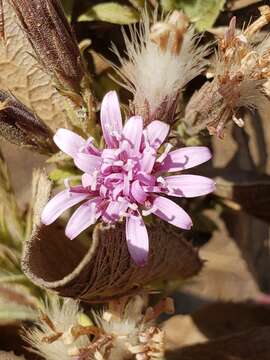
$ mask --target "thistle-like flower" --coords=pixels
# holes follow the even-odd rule
[[[101,122],[106,148],[102,150],[95,148],[92,137],[86,141],[78,135],[66,129],[59,129],[54,137],[54,141],[61,150],[72,157],[76,166],[85,173],[82,176],[82,184],[78,186],[70,186],[65,190],[56,195],[45,207],[42,214],[42,222],[47,225],[52,223],[67,209],[81,202],[86,201],[72,215],[66,227],[66,234],[70,239],[74,238],[100,218],[106,223],[113,224],[125,217],[126,221],[126,236],[129,252],[136,263],[142,265],[146,263],[149,247],[147,230],[142,217],[153,214],[175,226],[184,229],[190,229],[192,221],[188,214],[174,202],[168,199],[166,195],[182,198],[199,196],[207,194],[213,191],[215,185],[211,179],[196,175],[182,175],[166,176],[165,173],[178,172],[196,166],[210,159],[211,155],[207,147],[189,147],[170,151],[172,146],[168,143],[162,154],[157,153],[169,133],[169,125],[156,120],[152,122],[143,130],[143,117],[135,116],[129,118],[123,128],[118,98],[115,92],[109,92],[104,98],[101,107]]]
[[[124,59],[118,52],[116,47],[113,47],[113,51],[117,54],[121,67],[114,67],[123,81],[122,85],[130,91],[133,95],[133,113],[142,115],[146,124],[156,119],[171,123],[175,120],[175,115],[179,101],[181,91],[186,84],[203,71],[207,63],[204,58],[208,53],[208,46],[197,46],[198,38],[195,34],[193,28],[188,28],[188,23],[187,19],[182,12],[176,11],[163,20],[157,22],[157,15],[155,12],[152,27],[150,19],[147,13],[143,15],[139,30],[134,27],[130,27],[131,38],[123,31],[127,54],[127,59]]]
[[[185,117],[186,121],[190,126],[191,130],[197,131],[207,126],[210,134],[216,134],[222,138],[224,128],[228,122],[233,121],[240,127],[244,126],[244,122],[239,114],[239,110],[244,109],[248,109],[252,110],[259,109],[268,101],[265,89],[265,85],[270,76],[270,37],[266,36],[259,44],[254,45],[255,37],[259,30],[270,21],[270,6],[264,6],[260,8],[261,16],[257,20],[241,31],[237,31],[236,26],[236,17],[232,18],[223,38],[219,40],[217,53],[213,62],[211,72],[213,76],[213,81],[205,84],[199,91],[194,94],[187,107]]]

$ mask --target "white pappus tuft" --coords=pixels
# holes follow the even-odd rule
[[[121,85],[128,89],[133,95],[133,99],[134,113],[143,115],[146,123],[158,118],[157,119],[172,123],[175,119],[175,114],[181,91],[189,82],[203,71],[207,63],[205,57],[209,52],[209,46],[198,46],[198,36],[196,36],[193,28],[188,26],[187,18],[182,12],[176,11],[160,21],[157,21],[157,10],[153,15],[153,24],[151,27],[151,19],[145,11],[138,29],[134,26],[130,27],[130,38],[124,30],[123,34],[126,46],[127,60],[122,57],[114,45],[113,50],[118,57],[121,67],[114,67],[124,83]]]
[[[79,325],[79,318],[80,312],[78,302],[71,299],[66,299],[62,301],[58,298],[55,297],[51,300],[46,302],[40,318],[36,323],[34,328],[32,328],[25,330],[25,339],[31,346],[31,350],[47,360],[70,360],[74,358],[72,355],[78,353],[80,349],[87,348],[90,344],[89,336],[81,336],[70,342],[67,339],[71,328]]]

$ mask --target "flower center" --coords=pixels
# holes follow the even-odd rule
[[[127,198],[129,202],[133,201],[132,194],[132,184],[137,178],[138,171],[140,170],[139,157],[128,158],[127,154],[125,150],[122,151],[118,149],[116,150],[108,150],[108,149],[104,151],[103,150],[102,155],[103,162],[97,177],[97,185],[96,190],[102,190],[99,195],[104,196],[105,195],[107,199],[115,201],[119,201],[122,197]],[[104,192],[104,186],[107,189]]]
[[[121,216],[130,216],[137,213],[140,206],[142,206],[142,215],[146,217],[157,210],[152,204],[152,192],[164,192],[172,190],[164,178],[158,175],[158,168],[160,164],[166,157],[171,149],[171,145],[167,144],[163,153],[158,157],[157,151],[151,146],[146,136],[145,137],[144,147],[135,154],[130,154],[125,146],[111,149],[106,148],[100,152],[99,156],[101,160],[101,165],[91,173],[84,174],[85,181],[83,186],[74,188],[70,187],[68,183],[65,184],[70,191],[79,192],[89,192],[90,197],[97,197],[103,199],[105,204],[117,202],[121,208],[123,204],[123,210],[120,210]],[[93,145],[91,140],[87,144],[88,148]]]
[[[136,212],[138,208],[138,205],[144,205],[149,196],[149,192],[147,191],[147,187],[158,185],[157,178],[152,173],[151,175],[152,170],[147,172],[145,165],[145,152],[150,151],[153,157],[151,161],[155,162],[156,156],[156,151],[148,146],[144,151],[138,152],[135,156],[130,156],[124,148],[112,149],[105,149],[101,152],[100,157],[102,161],[100,167],[94,170],[92,174],[87,174],[87,186],[85,186],[85,190],[89,191],[91,196],[98,196],[109,202],[116,201],[126,203],[131,212]],[[147,214],[151,212],[151,210],[147,208],[146,209]]]

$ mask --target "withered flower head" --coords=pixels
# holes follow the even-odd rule
[[[46,71],[53,74],[57,83],[66,90],[71,90],[78,94],[80,88],[80,84],[84,74],[83,64],[75,37],[69,25],[62,8],[60,0],[11,0],[11,3],[28,38],[31,43],[39,62]]]
[[[94,323],[84,314],[80,313],[78,302],[70,299],[61,301],[57,298],[53,298],[51,302],[48,302],[41,313],[41,316],[33,328],[25,330],[25,338],[31,346],[33,351],[47,360],[70,360],[74,359],[79,360],[123,360],[127,359],[146,360],[151,360],[164,359],[164,332],[153,323],[159,315],[165,312],[171,315],[174,311],[173,301],[168,298],[163,299],[153,307],[147,307],[147,296],[143,295],[138,295],[133,297],[124,297],[114,301],[109,302],[107,309],[97,313],[93,313]]]
[[[241,31],[237,31],[236,26],[236,17],[232,18],[229,26],[225,33],[223,38],[218,41],[218,48],[215,59],[212,65],[213,70],[213,81],[205,84],[193,97],[187,107],[186,112],[186,120],[189,124],[193,121],[193,125],[198,125],[198,129],[202,129],[206,126],[211,134],[216,134],[222,138],[224,128],[229,121],[234,121],[238,126],[242,127],[244,123],[238,113],[241,108],[253,110],[258,109],[266,103],[267,97],[265,90],[265,85],[270,76],[270,37],[266,36],[259,44],[254,44],[254,37],[260,30],[264,26],[270,21],[270,7],[264,6],[259,8],[261,15],[257,20]],[[193,130],[197,130],[195,126]]]
[[[25,147],[44,154],[51,154],[57,151],[53,141],[53,133],[40,118],[19,101],[16,97],[9,93],[4,91],[0,91],[0,136],[1,136],[10,142],[20,146]]]
[[[165,313],[170,314],[174,313],[174,306],[173,301],[169,298],[164,298],[153,307],[147,307],[148,297],[141,294],[130,298],[126,297],[110,302],[108,309],[99,315],[94,315],[96,324],[104,336],[111,337],[107,344],[107,351],[109,342],[111,343],[111,348],[106,354],[102,348],[99,349],[101,355],[100,359],[109,360],[120,359],[153,360],[164,359],[164,333],[154,322],[161,313]]]
[[[79,326],[79,317],[81,313],[78,302],[71,299],[61,301],[60,299],[55,297],[45,303],[39,319],[33,328],[27,329],[25,331],[25,339],[31,346],[32,351],[36,353],[46,360],[72,360],[72,354],[80,349],[86,348],[91,344],[87,335],[82,335],[70,342],[68,340],[71,329]]]
[[[154,13],[152,27],[151,21],[147,13],[143,14],[142,20],[138,30],[135,26],[130,28],[131,38],[123,31],[127,52],[127,59],[122,58],[115,47],[113,49],[118,56],[122,68],[115,68],[123,81],[122,85],[128,89],[133,95],[132,112],[143,116],[145,124],[157,119],[170,123],[175,122],[175,115],[179,101],[181,91],[186,84],[195,77],[202,72],[206,64],[204,58],[208,52],[207,47],[197,46],[198,39],[195,35],[193,29],[188,27],[187,19],[182,12],[176,11],[164,19],[157,21],[157,12]]]

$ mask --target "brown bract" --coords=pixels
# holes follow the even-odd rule
[[[123,226],[120,224],[114,228],[107,229],[100,225],[96,226],[92,236],[89,235],[89,249],[83,247],[79,241],[71,241],[64,236],[64,228],[58,225],[40,227],[35,229],[31,238],[26,242],[22,262],[23,269],[26,274],[33,282],[41,287],[57,291],[59,295],[76,298],[86,301],[103,302],[111,298],[133,293],[140,292],[142,287],[155,281],[180,278],[185,279],[197,274],[202,267],[202,263],[193,247],[183,239],[182,235],[177,236],[166,230],[152,227],[148,230],[150,239],[150,253],[147,265],[139,268],[130,257],[126,243],[125,231]]]

